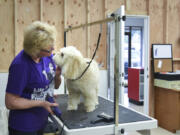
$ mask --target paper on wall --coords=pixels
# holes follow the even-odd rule
[[[162,68],[162,60],[159,60],[158,63],[158,68]]]

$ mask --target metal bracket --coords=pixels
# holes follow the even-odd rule
[[[126,21],[126,16],[125,15],[121,17],[120,16],[116,16],[118,17],[114,20],[117,21],[121,21],[121,19],[124,21]],[[115,16],[114,12],[112,15],[111,13],[111,17],[115,17]]]
[[[119,74],[119,77],[124,77],[124,73],[120,73],[122,74]]]
[[[125,129],[122,128],[120,131],[122,135],[123,134],[125,133]]]
[[[126,16],[122,16],[122,20],[125,21],[126,21]]]

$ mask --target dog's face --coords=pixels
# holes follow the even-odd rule
[[[66,58],[67,60],[67,55],[65,59],[64,53],[63,51],[62,53],[62,48],[60,51],[56,53],[53,57],[53,59],[56,65],[62,68],[63,65],[65,60]]]
[[[63,67],[63,65],[69,61],[78,57],[83,57],[81,53],[74,47],[72,46],[67,46],[69,47],[61,48],[59,52],[57,52],[53,58],[54,62],[55,60],[56,65],[60,66],[58,67]]]
[[[56,53],[54,57],[53,58],[54,61],[56,65],[60,67],[62,70],[62,74],[65,74],[63,75],[68,74],[64,72],[74,72],[73,69],[74,71],[76,67],[76,70],[78,65],[79,67],[79,60],[82,59],[83,59],[83,57],[81,53],[74,47],[73,46],[70,46],[60,49],[60,51]]]

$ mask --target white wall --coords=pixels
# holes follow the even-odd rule
[[[106,97],[107,97],[107,91],[108,85],[107,74],[107,70],[100,70],[100,75],[99,90],[99,96]],[[60,88],[54,91],[55,94],[63,94],[64,92],[64,79],[65,78],[61,77],[62,78],[62,82]]]
[[[107,86],[108,88],[107,84],[108,86],[107,81],[108,83],[107,78],[107,70],[100,70],[100,78],[99,91],[99,95],[105,97],[107,97]],[[5,101],[4,103],[5,97],[5,93],[7,82],[8,77],[8,73],[0,73],[0,107],[5,105]],[[64,92],[64,79],[62,76],[62,82],[60,87],[58,88],[60,89],[55,90],[55,92],[53,93],[58,94],[63,94]]]
[[[5,106],[5,91],[7,83],[8,75],[8,73],[0,73],[0,107]]]
[[[99,90],[99,96],[106,97],[107,99],[108,95],[108,89],[107,91],[108,87],[108,83],[107,70],[101,70],[100,73],[100,77]]]

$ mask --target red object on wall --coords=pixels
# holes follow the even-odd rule
[[[134,103],[137,104],[143,104],[143,91],[144,79],[143,79],[142,79],[144,72],[145,71],[141,68],[128,68],[128,95],[129,101]],[[143,82],[141,81],[143,80]]]

